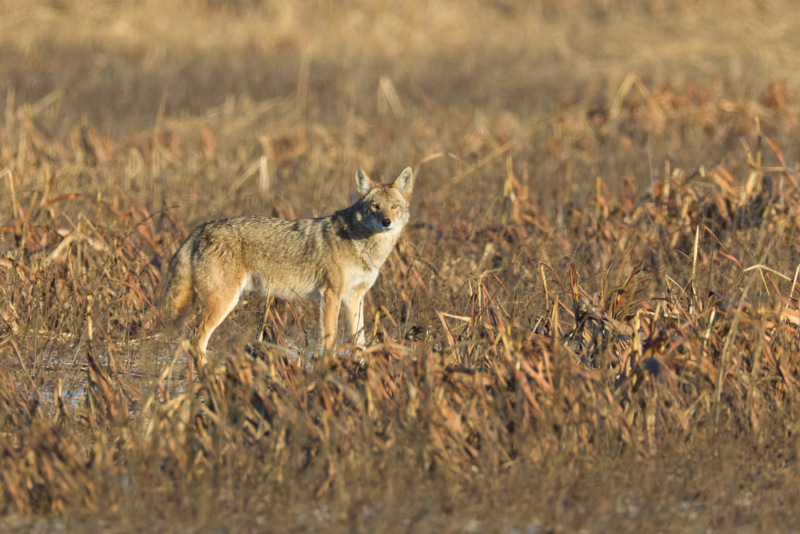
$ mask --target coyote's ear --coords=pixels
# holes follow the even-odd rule
[[[401,173],[393,183],[392,187],[398,190],[407,199],[409,198],[413,188],[413,177],[412,170],[409,166],[401,172]]]
[[[357,193],[362,197],[366,196],[375,185],[373,181],[369,178],[363,170],[359,167],[356,173]]]

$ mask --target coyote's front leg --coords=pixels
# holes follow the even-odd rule
[[[367,289],[355,289],[351,294],[346,304],[348,316],[348,323],[353,343],[358,347],[362,349],[366,347],[364,324],[364,317],[363,302]]]
[[[335,356],[337,325],[341,302],[341,293],[327,287],[322,293],[321,299],[320,318],[323,353],[323,361],[328,362]]]

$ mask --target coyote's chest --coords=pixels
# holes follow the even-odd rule
[[[356,289],[368,289],[373,285],[378,276],[381,267],[390,254],[399,235],[387,232],[386,234],[374,236],[355,247],[355,255],[343,271],[345,292]]]
[[[353,269],[345,273],[344,282],[344,289],[343,293],[348,294],[354,290],[363,289],[369,289],[375,282],[379,273],[379,268],[369,270]]]

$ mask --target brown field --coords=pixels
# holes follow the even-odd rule
[[[0,132],[0,532],[500,532],[796,532],[800,527],[800,402],[800,283],[800,32],[800,6],[790,1],[603,0],[327,1],[272,2],[264,0],[0,1],[0,96],[6,98]],[[316,363],[317,306],[247,299],[212,336],[213,370],[204,378],[191,377],[180,338],[163,335],[156,306],[167,262],[194,225],[211,218],[264,213],[287,218],[322,216],[347,205],[355,191],[354,172],[359,164],[374,178],[389,180],[409,164],[416,173],[411,222],[366,300],[371,347],[359,367],[345,344],[333,370]],[[262,343],[257,331],[266,312]]]

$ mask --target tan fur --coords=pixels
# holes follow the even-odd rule
[[[204,305],[202,318],[193,337],[193,345],[204,355],[211,334],[233,309],[244,291],[251,290],[265,292],[287,299],[320,300],[321,341],[327,357],[335,350],[338,317],[341,304],[345,304],[351,336],[358,346],[365,346],[363,307],[364,295],[375,282],[380,268],[388,257],[409,218],[408,201],[413,185],[412,171],[407,167],[391,185],[376,184],[359,168],[355,176],[359,198],[352,206],[327,217],[292,221],[263,217],[242,217],[205,223],[194,230],[171,259],[162,299],[162,315],[168,323],[179,320],[191,301],[192,292],[196,293]]]

